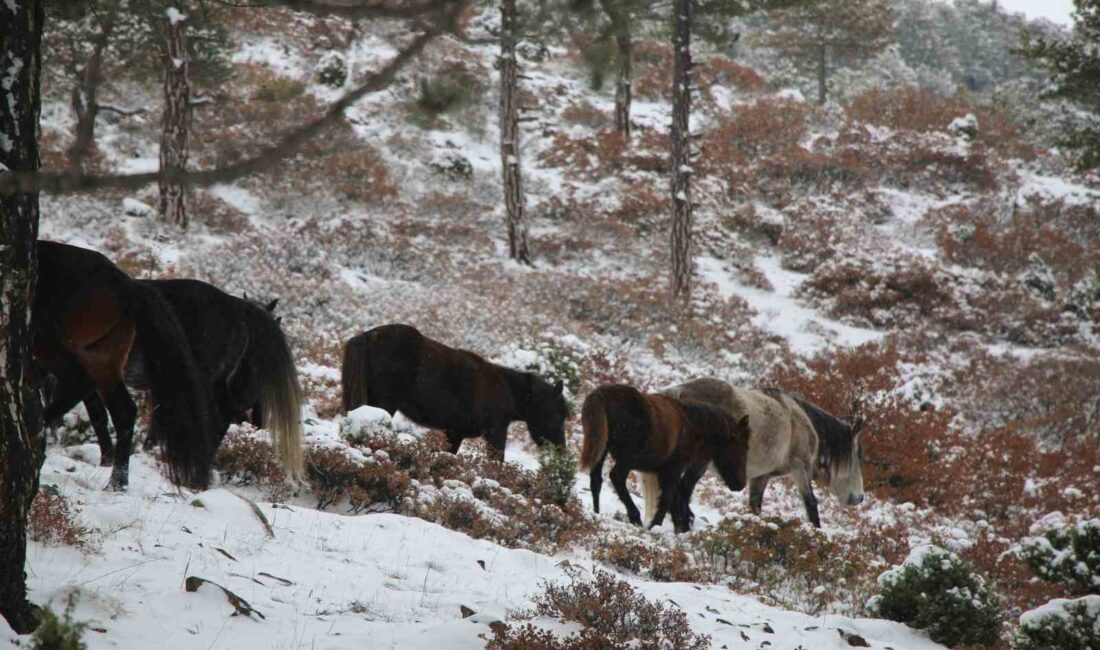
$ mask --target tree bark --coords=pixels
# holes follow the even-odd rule
[[[101,107],[98,101],[98,90],[102,80],[102,65],[103,53],[108,43],[113,30],[116,12],[112,3],[106,9],[100,29],[93,44],[93,50],[82,70],[78,71],[78,81],[73,90],[71,102],[77,121],[74,131],[74,142],[69,151],[69,168],[75,173],[81,173],[83,169],[83,161],[94,147],[94,136],[96,120]]]
[[[186,33],[187,19],[177,8],[169,8],[167,12],[165,78],[164,86],[165,102],[162,136],[160,146],[160,166],[163,171],[183,171],[186,167],[192,116],[188,73],[187,37]],[[159,208],[161,218],[185,228],[188,222],[184,185],[163,179],[159,184],[160,195]]]
[[[818,46],[818,64],[817,69],[818,91],[818,105],[824,105],[827,101],[827,45],[823,44]]]
[[[38,623],[37,609],[26,600],[26,527],[30,509],[38,488],[38,477],[44,453],[40,403],[32,363],[32,338],[31,321],[37,268],[36,249],[39,215],[38,193],[17,193],[0,196],[0,559],[0,613],[18,633],[29,633]],[[41,40],[43,21],[43,0],[22,0],[0,4],[0,177],[7,171],[36,171],[40,165],[37,137],[40,102]]]
[[[610,21],[614,32],[617,50],[617,62],[615,92],[615,123],[617,131],[626,135],[630,135],[630,114],[632,99],[632,68],[633,46],[629,14],[621,4],[622,0],[601,0],[604,10]]]
[[[501,47],[500,64],[500,115],[502,168],[509,241],[509,254],[511,258],[525,264],[530,264],[527,225],[525,219],[525,199],[523,191],[519,141],[518,94],[516,47],[518,39],[518,15],[516,0],[501,0],[501,10],[502,26],[500,40]]]
[[[693,221],[690,182],[692,172],[690,150],[690,118],[692,83],[691,26],[693,0],[675,0],[673,7],[676,14],[673,37],[674,55],[672,120],[670,136],[670,168],[672,199],[671,251],[671,293],[673,302],[687,304],[690,298],[693,265],[692,254],[692,229]]]

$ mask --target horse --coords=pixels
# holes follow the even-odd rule
[[[627,490],[626,479],[631,470],[643,471],[643,488],[650,528],[661,525],[667,512],[680,499],[689,499],[695,482],[688,486],[680,481],[685,469],[701,467],[703,471],[712,463],[727,486],[734,491],[742,490],[746,483],[747,458],[750,436],[747,417],[734,418],[720,409],[708,405],[679,400],[664,395],[644,394],[628,385],[612,384],[599,387],[587,396],[582,408],[584,439],[581,455],[581,469],[590,469],[591,487],[594,511],[598,513],[603,464],[609,452],[616,461],[609,478],[626,509],[630,522],[642,526],[641,517]],[[689,526],[680,507],[671,510],[675,531],[684,533]]]
[[[55,242],[38,241],[37,248],[39,262],[37,288],[32,314],[35,361],[53,377],[53,395],[42,416],[48,422],[58,419],[94,390],[114,421],[118,437],[109,486],[117,491],[127,488],[129,461],[137,408],[124,383],[122,374],[133,351],[140,350],[144,359],[153,404],[149,436],[162,448],[172,482],[199,490],[208,486],[216,430],[209,387],[205,385],[180,323],[169,304],[155,288],[130,277],[102,255],[94,251]]]
[[[661,392],[670,396],[716,406],[735,417],[748,417],[752,432],[748,454],[749,497],[750,509],[757,514],[761,513],[763,495],[769,479],[790,474],[802,496],[807,516],[814,526],[821,527],[812,481],[815,471],[824,475],[830,492],[843,504],[854,507],[864,501],[860,436],[863,420],[857,417],[850,423],[833,416],[799,396],[774,388],[760,391],[736,387],[718,379],[701,378],[671,387]],[[696,470],[684,475],[683,480],[688,491],[703,473]],[[690,521],[688,503],[681,505]]]
[[[425,336],[412,326],[401,324],[388,324],[371,329],[348,340],[344,352],[342,371],[343,406],[346,413],[363,404],[384,409],[392,415],[399,411],[418,425],[445,431],[452,452],[457,454],[464,439],[485,436],[493,458],[503,461],[508,428],[513,421],[524,421],[532,438],[539,447],[547,443],[564,446],[564,424],[568,414],[561,380],[552,385],[533,373],[517,371],[489,362],[473,352],[449,347]]]
[[[181,324],[204,381],[213,391],[217,427],[216,450],[230,425],[248,421],[271,432],[276,451],[289,477],[302,476],[302,432],[300,414],[302,397],[293,355],[276,318],[272,315],[277,299],[264,306],[246,299],[237,298],[205,282],[189,279],[139,281],[158,291],[168,302]],[[84,402],[101,450],[101,458],[110,458],[111,440],[103,405],[93,393]],[[147,389],[149,385],[145,361],[139,352],[131,355],[124,374],[125,384],[136,389]]]

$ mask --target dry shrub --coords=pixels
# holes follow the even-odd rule
[[[228,433],[217,450],[216,465],[223,482],[231,483],[241,486],[253,486],[263,489],[272,501],[282,501],[292,492],[286,481],[287,476],[271,445],[250,435],[249,427],[238,427]]]
[[[944,96],[931,89],[914,87],[903,87],[889,89],[875,88],[855,97],[846,105],[845,110],[849,121],[881,125],[900,131],[904,130],[922,132],[946,131],[952,120],[973,113],[978,121],[978,132],[977,141],[1007,154],[1030,160],[1036,156],[1035,147],[1027,142],[1020,127],[1010,120],[1006,114],[993,107],[975,105],[964,95]]]
[[[247,215],[220,199],[207,192],[199,191],[193,191],[189,196],[188,210],[193,220],[202,224],[215,233],[240,233],[249,227],[249,221]]]
[[[630,184],[627,190],[621,195],[619,206],[606,214],[616,220],[633,227],[634,231],[640,234],[645,234],[654,230],[658,221],[664,217],[668,210],[669,204],[669,199],[666,192],[660,191],[665,188],[655,188],[651,182],[639,181]]]
[[[626,582],[618,579],[611,573],[597,570],[593,580],[582,580],[576,571],[570,572],[568,584],[546,583],[542,593],[534,597],[534,607],[525,617],[541,616],[581,625],[581,631],[563,638],[528,624],[523,626],[502,624],[493,626],[493,636],[485,647],[489,650],[531,650],[535,649],[558,650],[605,649],[629,647],[650,650],[673,648],[680,650],[703,650],[710,647],[710,638],[692,632],[685,614],[678,608],[670,607],[648,600]]]
[[[27,524],[28,538],[43,544],[72,546],[85,553],[95,551],[96,543],[92,530],[79,523],[79,510],[53,486],[42,486],[33,502]]]
[[[383,454],[377,454],[360,459],[353,458],[342,449],[313,447],[306,453],[306,470],[311,489],[316,497],[318,510],[347,501],[350,513],[371,512],[396,512],[406,496],[410,495],[411,485],[408,475],[400,470]]]
[[[613,130],[602,130],[591,136],[574,138],[564,133],[554,133],[551,146],[546,148],[540,155],[539,160],[546,164],[564,168],[567,174],[579,179],[596,180],[629,169],[640,171],[659,171],[667,168],[667,160],[665,155],[650,148],[653,139],[635,138],[632,143],[623,133]]]
[[[400,186],[391,178],[378,150],[370,145],[361,145],[352,149],[304,160],[291,178],[303,186],[301,190],[304,194],[312,189],[326,188],[347,199],[367,203],[395,196]]]
[[[671,75],[673,59],[673,50],[671,44],[661,41],[635,41],[634,45],[633,74],[632,85],[635,96],[645,99],[654,100],[664,100],[671,99],[672,82]]]
[[[789,99],[766,98],[749,105],[738,105],[732,109],[732,113],[719,119],[717,125],[703,136],[701,144],[702,154],[698,159],[705,163],[704,173],[719,172],[733,166],[744,166],[764,158],[781,154],[797,148],[807,129],[807,112],[804,103]]]
[[[579,101],[571,101],[561,112],[561,117],[564,122],[589,128],[598,131],[605,130],[611,126],[611,118],[606,112],[601,110],[588,101],[583,99]]]
[[[755,92],[767,89],[768,85],[764,78],[751,68],[725,57],[710,57],[701,62],[696,64],[693,74],[699,82],[700,87],[709,90],[711,86],[719,85],[745,92]]]
[[[806,606],[815,613],[830,604],[846,598],[854,598],[854,604],[860,604],[862,593],[858,588],[870,570],[864,558],[850,553],[846,547],[809,525],[798,520],[742,515],[725,518],[713,528],[693,534],[689,542],[698,560],[727,579],[734,588],[748,588],[761,590],[787,605]]]
[[[885,156],[882,179],[903,188],[921,188],[933,183],[945,183],[951,185],[970,185],[981,191],[995,190],[998,186],[998,180],[982,143],[973,143],[964,153],[934,145],[914,144]]]
[[[693,559],[687,551],[678,547],[654,547],[641,542],[623,539],[605,539],[597,541],[592,558],[622,570],[660,582],[709,582],[712,578],[707,571],[694,565]]]

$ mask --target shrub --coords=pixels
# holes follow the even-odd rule
[[[342,88],[347,79],[348,72],[345,57],[339,52],[331,51],[325,53],[321,58],[318,64],[315,72],[319,83],[337,89]]]
[[[272,501],[282,501],[289,495],[291,490],[286,481],[287,476],[271,444],[250,435],[244,427],[232,427],[218,448],[216,458],[217,468],[223,481],[242,486],[253,486],[263,488]]]
[[[593,559],[603,562],[622,570],[660,582],[710,582],[712,577],[705,569],[695,566],[692,556],[682,548],[655,547],[637,541],[608,539],[603,539],[598,541],[592,555]]]
[[[805,106],[800,102],[789,99],[761,99],[753,104],[736,106],[731,114],[720,119],[716,127],[706,132],[701,145],[703,154],[700,158],[707,170],[721,171],[734,165],[745,166],[764,158],[786,152],[797,147],[807,128],[807,114]]]
[[[446,112],[455,111],[471,104],[481,96],[485,89],[484,78],[470,70],[467,65],[459,61],[452,61],[441,66],[433,75],[419,77],[417,84],[418,93],[417,106],[430,116],[436,116]]]
[[[561,380],[565,389],[567,402],[578,396],[581,389],[580,363],[587,351],[587,346],[574,336],[553,337],[545,335],[541,340],[512,347],[505,352],[497,361],[501,365],[521,371],[532,372],[551,384]]]
[[[913,627],[926,630],[934,641],[953,647],[963,645],[992,644],[998,640],[1001,625],[997,604],[982,580],[955,554],[933,545],[926,545],[914,549],[903,563],[880,575],[878,581],[882,593],[870,603],[871,610],[880,617],[904,623]]]
[[[559,446],[551,444],[545,444],[539,451],[539,463],[540,473],[547,484],[546,493],[550,501],[564,507],[573,496],[573,491],[578,465],[578,459],[576,453],[568,446]]]
[[[41,487],[33,502],[27,526],[30,539],[48,545],[61,545],[72,546],[84,552],[90,552],[94,546],[93,531],[79,523],[79,511],[72,506],[67,498],[60,494],[55,486],[47,485]]]
[[[868,569],[866,563],[820,531],[801,521],[770,516],[742,515],[725,518],[714,528],[694,533],[688,544],[699,561],[731,581],[735,587],[762,588],[773,596],[778,596],[780,587],[794,594],[795,601],[786,604],[808,605],[811,610],[818,611],[845,591],[851,590]]]
[[[317,498],[317,508],[320,509],[347,501],[351,513],[370,512],[395,512],[409,494],[411,488],[409,476],[395,467],[384,451],[354,459],[345,451],[340,449],[315,447],[308,450],[306,457],[307,476],[312,490]]]
[[[492,650],[531,648],[562,649],[635,647],[644,650],[674,649],[679,650],[702,650],[709,647],[710,637],[691,632],[686,614],[647,599],[626,582],[607,572],[597,570],[593,580],[582,580],[576,570],[569,571],[569,582],[564,584],[546,583],[541,594],[534,598],[534,608],[527,616],[543,616],[581,625],[581,632],[562,638],[528,624],[524,626],[496,625],[486,648]]]
[[[66,607],[61,617],[48,607],[41,610],[42,622],[32,636],[28,647],[32,650],[85,650],[87,646],[82,637],[89,624],[85,622],[77,622],[73,620],[72,614],[78,599],[78,591],[74,590],[70,592],[66,600]]]
[[[1069,584],[1076,591],[1081,593],[1100,594],[1100,519],[1082,519],[1074,523],[1067,523],[1060,513],[1052,513],[1038,522],[1032,530],[1041,534],[1022,540],[1018,553],[1038,577],[1046,581]]]
[[[1013,650],[1048,650],[1054,648],[1061,650],[1094,650],[1100,646],[1100,595],[1090,595],[1075,600],[1055,599],[1038,608],[1026,612],[1020,618],[1020,626],[1012,642]]]
[[[271,76],[261,81],[254,92],[253,97],[256,101],[267,102],[284,102],[296,98],[304,92],[305,88],[304,84],[296,80]]]

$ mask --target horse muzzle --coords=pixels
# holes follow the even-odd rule
[[[861,504],[865,499],[865,494],[853,494],[848,497],[846,504],[848,506],[855,506]]]

